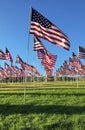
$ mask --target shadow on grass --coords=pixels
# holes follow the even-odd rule
[[[32,104],[28,105],[14,105],[2,104],[4,105],[0,104],[0,114],[4,115],[17,114],[30,114],[34,113],[38,114],[42,113],[41,114],[45,113],[48,114],[71,114],[69,115],[76,114],[81,114],[85,113],[85,106],[69,106],[55,105],[30,105]]]
[[[68,96],[85,96],[85,93],[79,93],[81,92],[75,93],[76,92],[72,93],[67,93],[63,92],[65,93],[54,92],[56,93],[52,92],[54,93],[50,92],[46,93],[40,92],[27,92],[26,95],[37,96],[50,96],[48,95],[57,96],[65,96],[63,95]],[[7,96],[5,95],[9,96],[13,96],[14,95],[19,96],[23,96],[25,94],[23,93],[17,92],[19,93],[13,92],[8,93],[10,92],[7,93],[5,92],[2,93],[0,93],[0,95],[4,95]]]

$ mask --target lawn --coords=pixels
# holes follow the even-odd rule
[[[67,83],[58,82],[57,84],[52,82],[48,82],[44,83],[31,83],[22,85],[18,84],[13,84],[13,83],[9,85],[2,84],[1,88],[0,89],[0,130],[85,130],[85,93],[84,82],[79,82],[77,87],[77,83],[65,82]],[[17,89],[12,89],[12,87],[15,88]],[[26,85],[26,88],[23,87]],[[8,88],[10,89],[5,89]]]

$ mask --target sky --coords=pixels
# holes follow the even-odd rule
[[[16,63],[16,58],[17,54],[21,57],[23,61],[28,63],[29,64],[34,66],[38,69],[41,74],[45,75],[45,71],[44,68],[41,63],[41,60],[37,58],[37,52],[35,51],[33,51],[33,42],[34,44],[33,38],[33,34],[29,34],[30,24],[31,7],[33,7],[35,9],[63,31],[69,38],[70,40],[70,50],[68,51],[47,41],[43,39],[40,39],[46,48],[49,52],[55,55],[57,55],[57,60],[55,66],[53,70],[53,73],[63,64],[64,60],[68,60],[72,55],[72,51],[73,52],[77,55],[78,55],[78,46],[80,45],[83,47],[85,47],[85,0],[0,0],[0,49],[5,52],[5,48],[7,47],[11,54],[13,58],[13,65],[16,66],[20,67],[20,65]],[[3,68],[4,64],[4,62],[8,63],[10,66],[10,61],[8,61],[0,60],[0,64]],[[81,59],[82,63],[85,64],[85,60]]]

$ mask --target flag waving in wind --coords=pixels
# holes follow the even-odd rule
[[[68,37],[56,26],[41,14],[39,12],[32,8],[31,19],[30,29],[30,33],[35,35],[36,36],[47,40],[52,43],[61,47],[67,50],[71,49],[70,48],[70,42]]]
[[[47,68],[48,68],[52,69],[54,66],[56,62],[57,56],[58,55],[54,55],[48,52],[42,43],[39,39],[40,38],[34,37],[34,51],[37,51],[38,57],[40,59],[42,59],[42,64]],[[47,70],[47,69],[46,68],[46,70]]]
[[[84,48],[80,46],[79,47],[79,55],[78,53],[79,57],[80,58],[85,59],[85,48]]]
[[[6,60],[5,55],[5,54],[1,49],[0,52],[0,59],[2,60]]]
[[[46,51],[45,47],[43,45],[39,39],[40,38],[34,37],[34,51],[42,50]]]
[[[6,48],[5,52],[5,56],[6,60],[10,60],[12,63],[13,61],[12,57],[8,49]]]
[[[24,63],[20,56],[18,54],[16,57],[16,63],[24,64],[22,63]]]

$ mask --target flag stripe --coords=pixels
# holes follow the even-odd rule
[[[44,31],[45,35],[46,35],[52,34],[49,36],[53,35],[51,36],[56,39],[57,36],[60,40],[62,39],[65,39],[69,46],[69,40],[67,36],[66,38],[63,34],[62,36],[62,33],[58,33],[57,31],[58,31],[52,24],[52,29],[42,27],[39,23],[33,22],[31,22],[31,26],[32,30],[33,28],[40,32],[43,31],[42,34]],[[36,26],[35,27],[35,25],[36,25]],[[49,33],[50,34],[48,34],[48,33]]]
[[[44,50],[44,49],[43,45],[39,42],[38,41],[34,43],[34,51],[43,50]]]
[[[34,35],[39,37],[42,38],[43,38],[53,43],[54,44],[58,45],[56,46],[62,46],[60,47],[67,49],[65,50],[69,50],[70,46],[69,42],[67,41],[63,38],[61,38],[57,36],[54,34],[55,35],[50,34],[49,30],[48,32],[47,32],[43,30],[41,30],[37,27],[34,25],[30,27],[32,28],[31,29],[30,33],[34,34]]]

